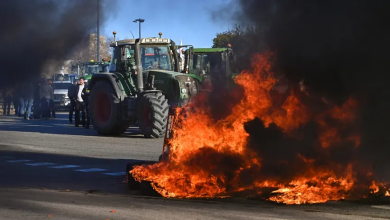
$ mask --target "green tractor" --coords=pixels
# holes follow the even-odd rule
[[[81,63],[81,72],[80,76],[83,76],[88,82],[92,77],[92,75],[97,73],[104,72],[108,72],[108,66],[111,64],[108,62],[97,62],[93,60],[90,61]]]
[[[185,59],[184,70],[181,71],[189,74],[188,75],[194,78],[201,84],[203,88],[207,89],[211,86],[212,82],[218,82],[218,84],[226,86],[228,88],[234,86],[233,77],[239,73],[234,73],[234,56],[232,48],[194,48],[190,46],[185,52]]]
[[[115,41],[115,36],[116,32],[114,32],[114,42],[110,45],[113,49],[109,72],[93,74],[89,83],[90,97],[90,115],[95,129],[99,134],[112,135],[117,135],[125,132],[130,124],[138,122],[138,126],[145,137],[152,138],[157,138],[164,137],[168,124],[168,115],[171,108],[183,106],[187,104],[192,98],[198,94],[199,84],[190,76],[179,72],[178,58],[177,49],[174,41],[166,38],[156,37]]]

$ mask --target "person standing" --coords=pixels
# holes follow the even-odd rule
[[[81,123],[84,128],[85,126],[85,104],[82,98],[83,95],[84,97],[83,91],[85,86],[84,81],[84,77],[82,77],[79,79],[79,83],[77,87],[75,95],[76,95],[75,102],[75,127],[79,127],[80,123],[80,111],[82,115],[82,119]]]
[[[51,88],[52,88],[52,92],[50,96],[49,107],[49,114],[48,112],[49,118],[51,115],[51,118],[56,118],[55,112],[54,101],[54,89],[52,84],[52,80],[48,80],[48,83]]]
[[[85,105],[86,119],[85,129],[89,129],[90,121],[90,117],[89,113],[90,115],[89,108],[89,100],[90,92],[88,87],[90,86],[86,85],[85,84],[82,94],[83,94],[82,97],[83,100]]]
[[[14,107],[15,115],[16,116],[20,117],[21,116],[20,113],[20,107],[19,103],[20,95],[20,88],[19,84],[17,84],[14,87],[13,91],[12,89],[12,102]]]
[[[69,87],[68,90],[68,96],[70,100],[69,113],[69,123],[72,123],[73,115],[74,110],[75,112],[75,107],[76,91],[78,84],[78,80],[74,80],[74,84]]]
[[[12,99],[12,93],[10,88],[8,87],[6,87],[3,91],[3,115],[5,115],[9,116],[10,114],[10,110]]]
[[[52,97],[53,91],[52,87],[47,83],[46,79],[43,79],[42,84],[40,87],[40,92],[39,90],[41,103],[42,111],[42,117],[48,119],[48,118],[50,114],[50,110],[49,106],[50,102],[50,98]]]
[[[19,117],[22,116],[24,116],[25,112],[25,107],[24,92],[25,86],[28,84],[26,83],[21,84],[24,86],[19,88],[20,89],[19,104]]]
[[[34,93],[33,104],[34,108],[33,113],[33,118],[38,119],[40,118],[41,114],[41,105],[40,94],[40,90],[41,82],[42,80],[38,81],[37,80],[36,86],[34,88]]]
[[[31,108],[33,104],[34,100],[34,87],[32,83],[27,83],[23,90],[24,106],[24,119],[28,120],[32,119],[31,114]]]

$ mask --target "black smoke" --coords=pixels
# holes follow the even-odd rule
[[[90,33],[96,32],[97,22],[97,0],[79,0],[75,1],[67,0],[14,0],[12,1],[1,1],[0,6],[0,25],[1,29],[0,42],[0,87],[5,86],[12,86],[13,83],[28,80],[33,80],[45,72],[45,65],[48,60],[55,60],[61,62],[67,59],[78,59],[71,56],[73,51],[86,37]],[[108,18],[104,12],[111,11],[115,5],[115,1],[104,1],[100,0],[100,14],[101,28]]]
[[[297,85],[299,81],[303,79],[306,86],[319,98],[324,97],[334,103],[339,105],[351,97],[357,99],[359,103],[358,116],[361,144],[357,153],[340,148],[345,161],[358,160],[372,165],[376,175],[380,178],[390,179],[389,171],[390,139],[388,134],[390,123],[390,67],[389,62],[390,40],[390,27],[388,23],[390,19],[390,1],[382,0],[347,0],[343,1],[331,0],[298,0],[294,1],[276,0],[238,0],[231,3],[235,11],[229,18],[243,25],[251,25],[254,29],[252,45],[248,46],[251,53],[262,52],[269,50],[276,53],[276,59],[274,65],[274,71],[287,77],[291,85]],[[252,135],[258,135],[262,128],[261,124],[253,122],[250,129]],[[309,147],[293,150],[282,155],[299,152],[304,153],[313,153],[313,149]],[[262,148],[261,152],[265,158],[274,158],[273,151]],[[252,136],[251,141],[262,145],[261,140]],[[213,15],[223,14],[222,10]],[[275,146],[287,146],[283,144]]]

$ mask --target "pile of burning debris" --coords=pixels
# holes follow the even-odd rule
[[[129,172],[138,181],[148,181],[157,192],[165,197],[188,198],[210,198],[232,196],[265,196],[267,200],[288,204],[321,203],[331,200],[339,200],[347,198],[363,198],[373,194],[378,195],[389,196],[389,185],[378,180],[373,173],[371,165],[355,159],[361,144],[361,137],[358,124],[359,102],[351,97],[341,105],[337,105],[308,91],[302,82],[297,88],[291,87],[284,95],[272,89],[277,81],[271,69],[270,57],[273,55],[268,53],[263,55],[255,55],[252,64],[252,71],[244,71],[234,80],[242,89],[231,92],[230,97],[238,93],[243,96],[241,100],[231,105],[228,116],[221,120],[215,120],[211,113],[213,105],[204,97],[195,102],[196,110],[182,115],[178,114],[172,128],[173,136],[166,141],[169,148],[169,154],[166,159],[154,164],[137,166]]]

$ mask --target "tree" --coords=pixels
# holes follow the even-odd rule
[[[217,33],[216,37],[213,40],[213,48],[216,48],[223,47],[221,48],[228,47],[228,44],[234,44],[238,42],[243,39],[244,32],[241,28],[240,26],[235,26],[237,27],[233,30],[226,31],[221,33]]]
[[[226,31],[221,33],[217,33],[216,37],[213,40],[213,48],[224,47],[228,47],[229,43],[234,52],[236,59],[235,65],[238,69],[240,71],[244,69],[247,69],[250,65],[251,58],[254,53],[259,50],[260,45],[259,44],[260,40],[257,38],[256,31],[253,27],[249,26],[245,29],[241,28],[240,26],[236,26],[236,28],[232,30]]]

